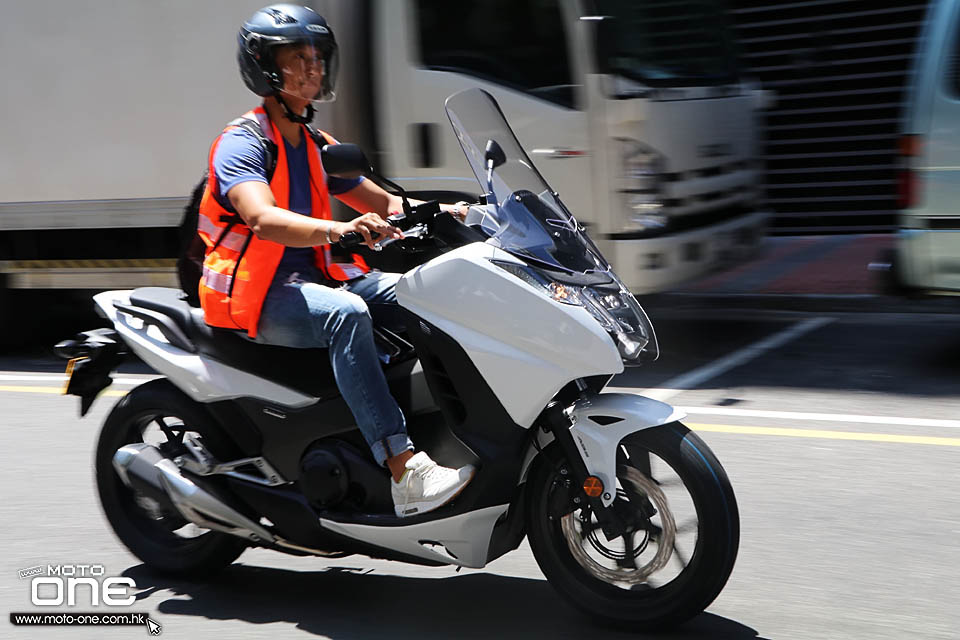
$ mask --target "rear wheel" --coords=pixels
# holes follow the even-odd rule
[[[158,502],[131,489],[122,482],[112,464],[114,453],[126,444],[144,442],[154,445],[167,457],[172,458],[184,452],[183,438],[189,434],[203,439],[212,428],[210,418],[202,408],[166,380],[162,379],[149,382],[134,389],[117,403],[107,418],[101,430],[96,453],[96,475],[99,494],[104,512],[114,531],[124,545],[147,565],[160,572],[184,576],[209,574],[232,563],[247,546],[243,540],[223,533],[201,528],[183,519],[181,515],[163,508]]]
[[[620,538],[607,540],[590,508],[569,502],[563,466],[542,454],[530,474],[527,531],[533,553],[548,580],[564,597],[590,615],[640,631],[677,624],[702,612],[719,595],[733,568],[739,544],[739,516],[733,491],[722,467],[703,441],[680,423],[673,423],[639,431],[623,441],[618,452],[617,495],[612,506],[628,531]]]

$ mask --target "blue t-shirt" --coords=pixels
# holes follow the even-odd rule
[[[236,127],[223,134],[213,159],[214,168],[218,189],[214,196],[218,203],[229,212],[236,213],[226,194],[235,185],[248,181],[257,181],[269,184],[266,175],[266,153],[255,135],[241,127]],[[287,158],[290,188],[289,207],[291,211],[310,216],[312,202],[309,163],[307,152],[312,140],[304,134],[299,145],[294,148],[285,138],[283,142]],[[314,270],[314,248],[286,247],[278,272],[308,274]],[[327,176],[327,187],[331,196],[348,192],[362,182],[364,178],[348,179]]]

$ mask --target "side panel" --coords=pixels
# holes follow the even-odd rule
[[[387,527],[331,521],[321,518],[320,522],[322,527],[336,533],[381,547],[435,561],[481,569],[486,563],[491,534],[498,519],[509,508],[506,503],[436,521],[404,526]]]
[[[462,347],[517,425],[529,427],[546,404],[564,385],[576,378],[594,375],[620,373],[624,368],[614,343],[584,308],[553,302],[529,285],[492,264],[490,258],[516,262],[510,255],[486,244],[476,243],[452,251],[406,274],[396,287],[399,304],[447,333]]]
[[[144,327],[142,321],[120,313],[113,306],[114,301],[129,305],[129,291],[109,291],[95,295],[94,300],[107,316],[118,333],[137,356],[160,373],[166,376],[193,399],[204,403],[249,396],[295,408],[301,408],[314,404],[316,399],[271,382],[203,356],[186,352],[172,345],[153,327]]]

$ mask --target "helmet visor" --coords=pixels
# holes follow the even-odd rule
[[[273,44],[270,48],[278,78],[280,92],[293,97],[318,102],[331,101],[335,98],[334,89],[338,64],[337,46],[326,38],[315,39]]]

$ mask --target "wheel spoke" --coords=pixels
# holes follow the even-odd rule
[[[680,564],[682,568],[686,568],[688,564],[688,560],[685,556],[680,550],[675,541],[673,547],[673,552],[671,557],[676,559]]]
[[[595,521],[591,518],[589,521],[585,521],[581,520],[581,527],[580,534],[581,540],[585,540],[588,536],[592,534],[599,529],[601,526],[599,522]]]
[[[661,488],[668,487],[674,487],[683,486],[682,480],[678,477],[675,476],[664,480],[660,480],[652,478],[655,483]]]
[[[623,534],[622,538],[624,542],[624,558],[617,561],[618,567],[626,569],[636,570],[637,568],[634,553],[634,534],[631,530]]]
[[[677,533],[686,533],[698,531],[699,525],[697,518],[693,518],[685,522],[677,525],[676,530]]]
[[[185,427],[178,430],[172,429],[166,422],[162,416],[157,416],[154,421],[156,423],[167,438],[169,442],[182,445],[184,436],[186,430]]]
[[[647,519],[641,524],[641,528],[648,532],[654,539],[659,540],[663,533],[663,529],[659,526],[654,524],[651,520]]]

